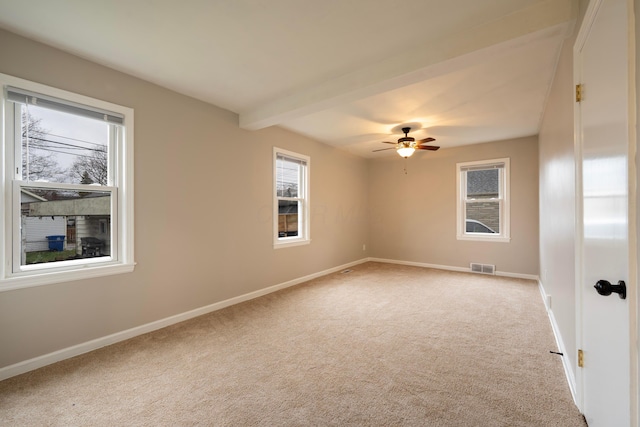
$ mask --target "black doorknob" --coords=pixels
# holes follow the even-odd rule
[[[626,285],[624,281],[620,280],[617,285],[613,285],[609,282],[605,280],[599,280],[594,287],[600,295],[607,296],[612,294],[610,293],[617,293],[621,299],[626,299]]]

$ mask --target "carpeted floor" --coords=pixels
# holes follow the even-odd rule
[[[531,281],[368,262],[345,274],[337,273],[151,333],[0,382],[0,425],[19,426],[166,426],[183,425],[258,426],[585,426],[583,419],[573,403],[559,357],[548,352],[557,349],[536,283]]]

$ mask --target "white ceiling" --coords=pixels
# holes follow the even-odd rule
[[[394,154],[392,150],[372,154],[373,149],[385,148],[380,141],[394,141],[401,136],[401,126],[410,122],[415,138],[434,137],[443,148],[537,134],[561,44],[570,31],[577,9],[576,0],[107,0],[0,0],[0,27],[238,113],[240,126],[248,130],[278,125],[368,158]]]

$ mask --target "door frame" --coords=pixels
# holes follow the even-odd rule
[[[637,236],[637,230],[640,230],[640,216],[637,209],[637,201],[640,197],[640,177],[638,176],[636,163],[640,162],[640,154],[636,151],[639,145],[637,140],[636,123],[640,123],[639,111],[636,107],[636,99],[640,99],[640,93],[636,83],[637,78],[636,69],[640,69],[640,52],[635,52],[640,45],[640,40],[636,44],[635,9],[640,10],[640,0],[626,0],[628,12],[628,31],[629,82],[628,128],[629,145],[628,177],[629,187],[628,201],[629,235],[629,283],[627,283],[627,296],[629,300],[630,366],[631,383],[630,388],[630,418],[632,426],[640,426],[640,403],[639,356],[638,347],[640,324],[640,299],[637,291],[638,275],[638,266],[640,262],[640,240]],[[574,143],[575,177],[575,290],[576,347],[582,350],[583,342],[583,272],[583,250],[582,155],[582,126],[579,103],[574,101]],[[574,86],[582,83],[582,72],[580,58],[580,51],[585,42],[598,11],[604,0],[589,0],[587,9],[582,20],[573,49],[573,72]],[[574,359],[569,363],[575,367],[576,393],[575,397],[578,408],[584,412],[584,371],[578,365],[577,355],[570,355]]]

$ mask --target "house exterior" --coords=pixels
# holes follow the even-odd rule
[[[109,196],[88,196],[63,200],[40,201],[29,203],[28,218],[53,217],[63,219],[63,224],[72,223],[75,230],[76,252],[78,256],[86,255],[86,249],[83,254],[83,239],[90,238],[102,240],[100,255],[109,255],[111,248],[111,228],[110,215],[111,209]],[[66,228],[62,234],[67,235]]]
[[[499,174],[497,169],[487,169],[485,170],[476,170],[467,172],[467,197],[475,199],[487,199],[486,203],[482,201],[466,205],[466,217],[480,222],[495,231],[499,233],[500,223],[500,219],[499,204],[490,200],[499,197]],[[466,231],[474,231],[469,229]]]
[[[38,203],[45,202],[46,199],[36,194],[23,189],[21,193],[21,201],[23,240],[23,246],[24,252],[28,252],[45,251],[49,250],[49,241],[47,236],[66,236],[67,232],[66,217],[57,215],[30,215],[29,213],[32,203]]]
[[[48,236],[64,236],[66,241],[66,218],[62,216],[38,216],[36,217],[23,217],[23,230],[27,230],[24,236],[25,252],[46,251],[50,249]]]
[[[86,245],[83,246],[83,239],[97,239],[99,243],[99,252],[92,250],[90,255],[109,255],[111,251],[111,214],[110,197],[88,192],[77,197],[54,195],[51,200],[26,190],[22,190],[21,197],[22,226],[23,234],[23,249],[25,253],[49,250],[53,247],[65,250],[75,249],[78,256],[87,256]],[[65,240],[60,244],[51,245],[48,236],[63,236]]]

